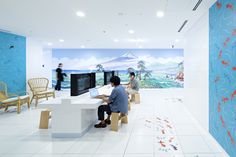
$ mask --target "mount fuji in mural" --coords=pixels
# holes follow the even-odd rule
[[[139,60],[139,58],[131,53],[126,53],[121,56],[116,58],[114,58],[108,61],[100,63],[106,71],[107,70],[126,70],[128,66],[129,67],[136,67]],[[95,65],[89,66],[89,69],[96,69],[97,64]]]

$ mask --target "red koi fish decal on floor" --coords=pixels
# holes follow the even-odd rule
[[[215,80],[215,84],[216,83],[220,80],[220,77],[218,75]]]
[[[218,58],[222,58],[222,49],[219,53]]]
[[[171,129],[173,128],[169,125],[165,125],[169,128]]]
[[[167,120],[163,120],[167,123],[169,123],[169,121]]]
[[[222,5],[221,3],[217,2],[216,5],[218,9],[221,9]]]
[[[173,141],[174,137],[172,137],[169,139],[169,143],[171,143]]]
[[[222,111],[221,110],[221,107],[219,102],[218,104],[218,112]]]
[[[228,9],[233,9],[233,4],[229,3],[226,5],[227,10]]]
[[[166,147],[166,146],[163,141],[158,142],[160,143],[162,147]]]
[[[222,97],[223,104],[224,103],[225,103],[230,100],[226,97]]]
[[[227,45],[230,40],[229,36],[225,41],[224,44],[224,46],[228,46]]]
[[[146,120],[147,123],[151,123],[151,121],[150,120]]]
[[[220,116],[220,119],[223,127],[225,127],[225,123],[222,116]]]
[[[232,67],[232,70],[236,71],[236,67]]]
[[[235,142],[230,132],[231,131],[227,131],[227,133],[230,138],[231,143],[234,144],[235,144]]]
[[[165,130],[162,130],[162,134],[165,134]]]
[[[221,63],[226,66],[228,66],[230,64],[226,61],[224,60],[223,59]]]
[[[234,98],[236,94],[236,89],[231,95],[231,100],[234,99]]]

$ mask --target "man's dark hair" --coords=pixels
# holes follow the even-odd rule
[[[110,82],[114,84],[116,86],[120,85],[120,78],[117,76],[113,76],[110,78]]]
[[[135,73],[134,72],[130,72],[130,76],[134,76],[135,78]]]
[[[59,63],[58,66],[61,66],[62,64],[63,63]]]

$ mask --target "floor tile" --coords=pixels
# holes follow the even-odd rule
[[[101,142],[93,141],[78,141],[74,143],[71,147],[71,148],[66,151],[67,154],[72,153],[73,155],[73,153],[77,154],[75,153],[86,154],[94,154],[97,150],[97,149],[99,146]]]
[[[135,154],[142,153],[151,154],[155,151],[153,150],[154,142],[154,137],[152,136],[132,136],[131,139],[130,139],[125,153],[131,154],[133,153],[137,153]]]
[[[211,149],[210,149],[201,136],[179,136],[178,138],[180,142],[183,152],[184,153],[212,153]]]
[[[123,157],[154,157],[154,155],[152,154],[125,154],[125,156]]]
[[[125,150],[127,146],[128,142],[126,139],[126,141],[120,140],[104,140],[106,141],[102,141],[96,152],[96,154],[124,154]]]

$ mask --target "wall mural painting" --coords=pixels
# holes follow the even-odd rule
[[[210,87],[209,94],[209,107],[210,115],[209,113],[210,132],[226,151],[230,156],[235,157],[236,155],[236,0],[219,0],[211,7],[210,12],[210,52],[209,85]]]
[[[129,72],[135,72],[141,88],[183,88],[184,84],[184,68],[183,49],[117,49],[53,49],[53,85],[57,84],[56,83],[56,75],[55,70],[59,62],[64,64],[63,71],[69,75],[73,73],[97,72],[96,77],[97,85],[102,85],[103,81],[103,73],[98,72],[109,71],[114,70],[119,77],[121,78],[122,82],[129,82]],[[65,88],[70,88],[70,79],[71,78],[67,77],[62,85]]]

